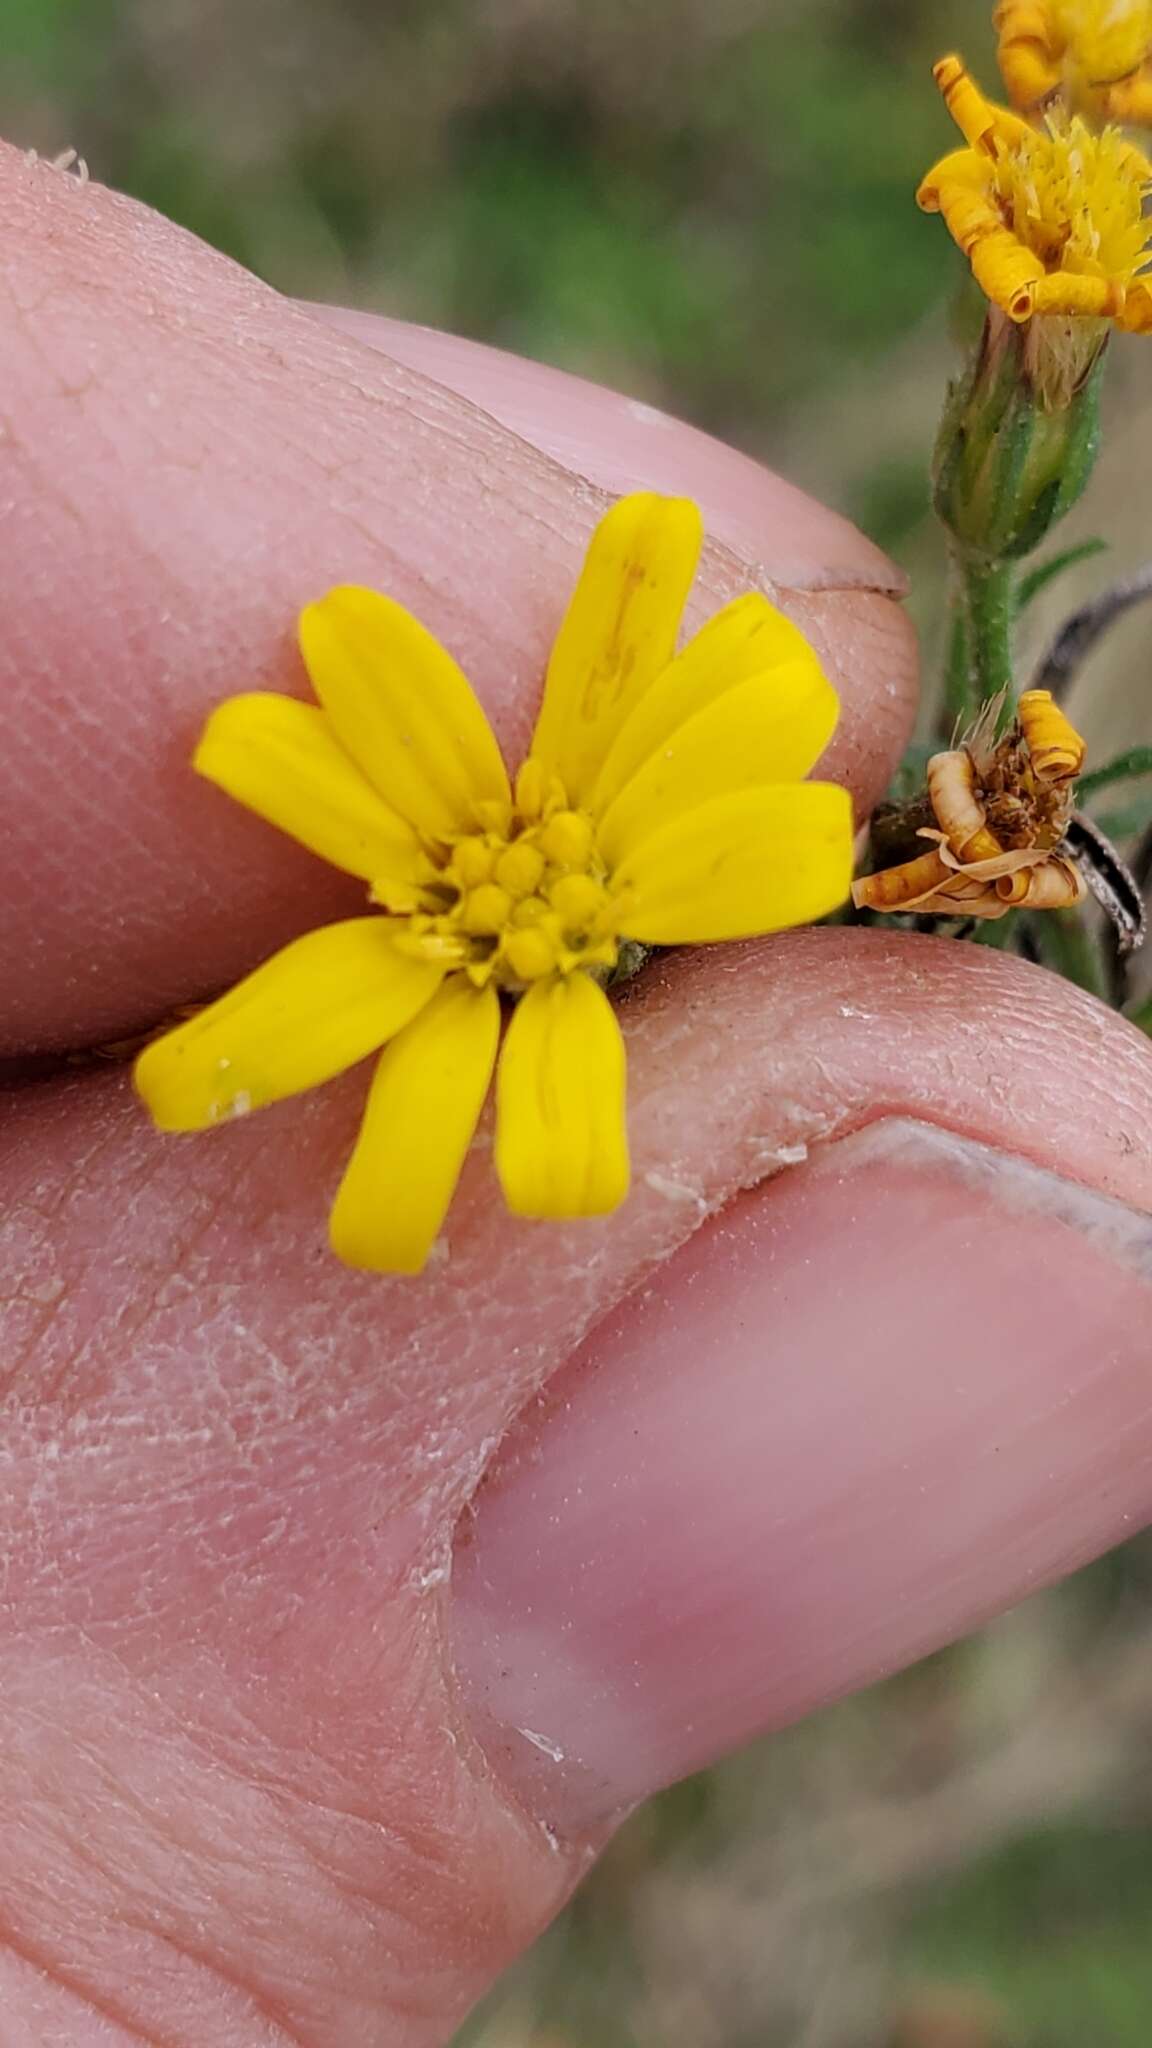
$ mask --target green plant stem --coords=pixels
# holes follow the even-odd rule
[[[1127,780],[1152,774],[1152,747],[1145,746],[1132,749],[1082,777],[1078,785],[1078,796],[1082,802],[1093,793],[1118,781]]]
[[[1010,914],[1002,919],[979,922],[971,937],[970,943],[984,946],[1010,953],[1016,949],[1016,915]]]
[[[972,693],[967,606],[961,565],[954,556],[952,566],[949,633],[945,665],[944,692],[940,710],[939,737],[945,745],[950,745],[957,722],[970,723],[970,706]]]
[[[1130,1021],[1147,1034],[1152,1037],[1152,997],[1148,997],[1126,1013]]]
[[[963,712],[968,718],[974,717],[986,701],[1001,692],[1011,693],[1013,683],[1012,630],[1015,608],[1013,594],[1013,565],[1006,561],[984,562],[968,557],[961,560],[968,653],[966,680],[970,699]]]
[[[1015,612],[1013,564],[1006,561],[985,562],[956,550],[953,555],[950,639],[947,654],[940,737],[949,744],[956,727],[969,727],[988,699],[1002,692],[1013,694],[1012,631]]]

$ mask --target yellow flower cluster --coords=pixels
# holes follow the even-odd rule
[[[1152,0],[1002,0],[994,15],[998,36],[998,61],[1012,105],[1029,114],[1056,99],[1093,121],[1152,126]]]
[[[194,761],[201,773],[316,853],[366,883],[375,911],[305,935],[139,1056],[136,1083],[157,1124],[170,1131],[198,1130],[313,1086],[379,1051],[363,1127],[331,1214],[332,1245],[348,1263],[378,1270],[418,1272],[438,1234],[495,1074],[497,1171],[509,1208],[530,1218],[604,1214],[621,1203],[629,1183],[623,1038],[604,987],[628,939],[648,946],[723,941],[776,930],[821,916],[847,899],[852,861],[851,803],[842,787],[804,780],[835,728],[838,701],[805,637],[758,593],[732,602],[677,654],[677,638],[703,535],[694,504],[640,493],[621,500],[599,525],[554,647],[530,753],[512,782],[479,701],[451,656],[399,604],[369,589],[339,587],[302,614],[300,640],[318,706],[263,692],[230,699],[210,719]]]
[[[966,144],[937,163],[921,183],[917,197],[924,210],[940,212],[989,300],[1017,324],[1042,316],[1110,323],[1132,332],[1152,331],[1152,290],[1146,275],[1152,229],[1143,205],[1152,179],[1152,163],[1113,127],[1094,135],[1079,116],[1051,121],[1042,129],[985,99],[955,56],[936,65],[935,77]]]

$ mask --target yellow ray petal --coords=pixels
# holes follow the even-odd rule
[[[166,1130],[197,1130],[321,1083],[367,1056],[403,1027],[433,995],[444,971],[395,951],[388,919],[378,916],[345,921],[313,932],[291,943],[213,1004],[145,1049],[136,1062],[135,1083],[157,1125]]]
[[[386,885],[390,908],[412,908],[418,899],[414,886],[420,849],[411,827],[385,804],[337,740],[325,713],[313,706],[272,693],[248,693],[227,700],[211,715],[194,756],[193,767],[250,809],[334,865],[354,875]]]
[[[632,850],[613,877],[620,901],[620,926],[629,938],[652,944],[694,943],[734,939],[782,929],[825,915],[848,898],[852,867],[852,810],[847,791],[828,782],[755,788],[712,801],[672,821]]]
[[[458,665],[425,628],[400,605],[375,591],[343,585],[303,611],[300,622],[300,643],[312,682],[341,744],[389,805],[418,830],[433,836],[447,836],[473,827],[477,801],[509,801],[507,773],[483,709]]]
[[[922,182],[916,197],[923,210],[942,214],[951,234],[971,263],[974,277],[989,298],[1019,323],[1031,316],[1035,292],[1046,276],[1044,263],[1007,228],[991,196],[987,164],[971,150],[964,150],[942,160]]]
[[[977,86],[958,57],[950,54],[937,62],[933,69],[933,75],[950,113],[971,147],[993,153],[999,148],[1020,144],[1026,147],[1034,141],[1036,131],[1020,116],[987,99]]]
[[[819,662],[800,630],[762,595],[752,592],[734,601],[713,617],[653,682],[619,730],[598,775],[587,805],[594,816],[602,815],[632,776],[683,724],[740,681],[783,665]]]
[[[955,183],[969,186],[973,190],[991,191],[993,170],[987,161],[969,146],[953,149],[939,159],[922,178],[916,192],[917,203],[929,211],[935,210],[937,187],[942,183]]]
[[[1027,314],[1048,314],[1072,317],[1109,318],[1123,309],[1125,298],[1124,285],[1115,280],[1060,271],[1041,277],[1031,291]],[[1016,317],[1013,306],[1006,309]],[[1022,294],[1017,303],[1023,305],[1024,299]]]
[[[476,989],[462,976],[453,976],[381,1055],[359,1138],[332,1210],[330,1233],[333,1248],[347,1264],[377,1271],[419,1273],[443,1223],[490,1084],[499,1037],[500,1003],[494,988]]]
[[[685,601],[696,569],[702,538],[701,514],[693,502],[638,492],[619,501],[599,524],[591,540],[584,568],[555,642],[531,752],[548,772],[560,775],[572,804],[583,805],[619,726],[672,657]]]
[[[1030,318],[1037,305],[1037,294],[1047,280],[1043,264],[1005,228],[983,236],[972,245],[968,253],[974,278],[989,299],[1019,324]]]
[[[1152,290],[1143,278],[1138,278],[1127,290],[1125,305],[1118,323],[1124,331],[1144,333],[1152,331]]]
[[[934,165],[920,182],[916,195],[917,204],[926,212],[943,212],[953,236],[965,253],[987,233],[1005,231],[1003,219],[992,199],[992,171],[988,162],[971,149],[966,148],[951,153]]]
[[[609,1213],[623,1201],[630,1181],[625,1112],[625,1050],[614,1012],[602,989],[585,974],[577,973],[535,985],[517,1006],[510,1023],[498,1070],[497,1097],[496,1165],[508,1206],[520,1216],[563,1218]]]
[[[1009,96],[1018,110],[1032,110],[1061,84],[1061,59],[1065,45],[1065,38],[1046,0],[1001,0],[992,16],[998,35],[998,63]]]
[[[813,657],[741,681],[672,733],[626,785],[597,826],[597,843],[610,869],[626,858],[629,847],[640,844],[669,820],[713,800],[756,785],[801,782],[822,754],[835,728],[839,708],[837,696]]]
[[[941,213],[955,241],[969,259],[975,278],[988,297],[1018,322],[1030,317],[1035,289],[1046,276],[1044,263],[1006,226],[992,196],[989,163],[969,148],[944,158],[926,175],[917,192],[917,202],[924,211]]]
[[[1146,64],[1136,76],[1113,85],[1108,91],[1107,100],[1109,118],[1119,123],[1143,127],[1152,126],[1152,70]]]

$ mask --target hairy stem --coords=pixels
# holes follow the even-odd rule
[[[944,691],[940,706],[938,736],[944,745],[950,744],[957,722],[970,723],[970,707],[973,687],[970,671],[971,665],[968,614],[962,567],[958,559],[953,555],[948,636],[944,680]]]
[[[986,701],[1004,691],[1010,698],[1013,684],[1012,629],[1015,608],[1013,597],[1013,565],[1006,561],[984,562],[965,555],[956,559],[956,574],[960,584],[961,602],[957,605],[948,670],[948,712],[952,720],[970,724]]]

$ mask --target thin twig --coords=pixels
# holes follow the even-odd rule
[[[1050,690],[1058,700],[1066,694],[1092,648],[1113,623],[1131,608],[1152,596],[1152,564],[1131,577],[1120,581],[1075,612],[1065,621],[1038,667],[1031,687]]]

